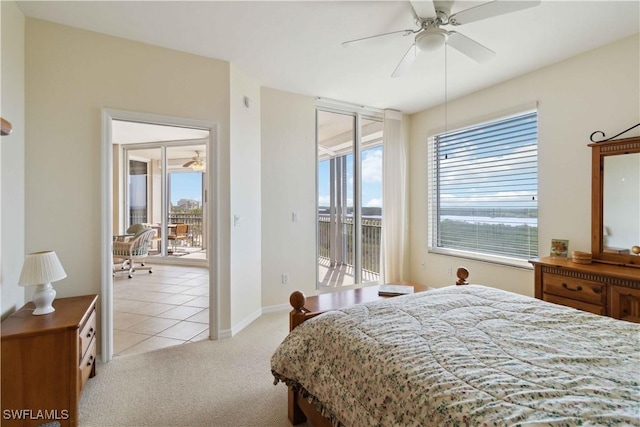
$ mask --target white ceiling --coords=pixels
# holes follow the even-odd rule
[[[228,61],[252,77],[262,86],[379,108],[389,108],[411,113],[442,103],[445,99],[445,49],[433,54],[421,54],[406,76],[391,79],[391,74],[411,43],[411,37],[402,37],[373,47],[343,48],[341,42],[386,32],[415,28],[409,1],[159,1],[27,1],[18,3],[25,15],[94,31]],[[544,0],[538,7],[460,26],[456,30],[494,50],[498,54],[489,63],[478,64],[452,49],[447,49],[446,89],[449,100],[556,62],[574,55],[640,32],[640,4],[638,0],[616,1],[566,1]],[[483,2],[455,1],[451,12],[463,10]]]
[[[119,120],[113,120],[111,130],[112,144],[128,145],[131,150],[133,144],[155,143],[162,142],[172,142],[171,146],[167,148],[167,156],[170,167],[176,167],[198,156],[206,160],[206,143],[209,137],[209,131],[201,129]],[[152,148],[136,148],[130,153],[136,160],[158,160],[162,157],[160,147]]]

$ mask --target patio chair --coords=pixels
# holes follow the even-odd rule
[[[120,271],[128,271],[128,278],[132,278],[136,270],[141,269],[147,270],[152,274],[152,266],[144,266],[144,262],[139,261],[147,257],[150,249],[152,239],[155,234],[155,229],[144,229],[126,241],[114,240],[112,250],[114,260],[119,259],[123,260],[120,266]],[[140,267],[135,268],[135,260],[140,262]],[[113,276],[118,272],[114,264],[113,271]]]
[[[184,223],[180,223],[176,225],[174,234],[169,234],[167,237],[168,240],[171,241],[172,247],[172,253],[176,254],[176,243],[179,241],[183,241],[187,239],[189,231],[189,225]]]

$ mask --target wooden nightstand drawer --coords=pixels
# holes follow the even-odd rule
[[[549,302],[566,306],[571,307],[592,313],[600,315],[606,315],[606,311],[605,306],[601,305],[592,304],[577,300],[571,299],[566,298],[554,295],[545,293],[543,296],[543,300]]]
[[[602,283],[558,275],[548,274],[543,275],[543,293],[550,294],[597,305],[606,305],[606,284]]]
[[[79,367],[81,371],[81,385],[80,389],[82,390],[93,370],[93,366],[96,362],[96,341],[97,340],[93,339],[89,348],[81,362]]]
[[[95,310],[93,310],[88,320],[82,328],[79,334],[80,344],[81,342],[80,360],[84,357],[91,342],[96,334],[96,314]]]

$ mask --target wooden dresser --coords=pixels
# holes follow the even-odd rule
[[[535,294],[536,298],[598,314],[634,322],[640,323],[640,269],[600,263],[584,264],[573,263],[570,259],[548,257],[529,261],[535,267]]]
[[[56,299],[53,303],[55,312],[46,315],[32,316],[35,306],[30,302],[3,321],[1,325],[1,387],[2,425],[37,426],[50,423],[58,423],[62,426],[76,426],[78,422],[78,404],[82,390],[89,377],[95,376],[96,346],[96,309],[97,295],[82,296]]]

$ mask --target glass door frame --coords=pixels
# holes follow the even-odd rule
[[[383,111],[354,106],[350,108],[345,105],[336,106],[335,103],[318,101],[316,105],[316,148],[315,152],[316,178],[316,193],[315,197],[316,209],[316,264],[317,266],[319,257],[318,242],[318,230],[319,226],[318,215],[319,206],[318,199],[319,190],[318,167],[318,125],[319,121],[318,116],[320,112],[326,112],[354,117],[353,148],[353,168],[354,190],[353,223],[354,231],[352,239],[352,246],[354,250],[354,284],[335,287],[325,287],[320,285],[318,268],[316,267],[316,289],[320,291],[338,291],[367,285],[362,283],[362,166],[362,120],[384,121]],[[333,226],[335,211],[332,198],[330,205],[330,226]],[[336,171],[335,162],[331,164],[330,171],[332,186]],[[333,252],[334,248],[329,248]]]
[[[130,159],[130,152],[145,149],[160,149],[160,165],[161,177],[160,181],[161,217],[160,225],[161,229],[161,252],[156,256],[152,257],[153,261],[172,263],[179,262],[183,264],[186,260],[168,256],[168,224],[170,212],[169,207],[169,177],[167,149],[174,147],[186,147],[196,145],[205,145],[205,157],[209,155],[209,140],[204,140],[170,141],[144,143],[122,144],[122,157],[124,165],[122,169],[123,179],[123,195],[124,201],[122,205],[125,229],[130,226],[130,200],[128,180],[130,169],[130,160],[142,161],[136,158]],[[207,212],[210,207],[207,200],[207,175],[210,170],[210,161],[206,161],[202,179],[202,232],[203,246],[207,248],[205,260],[191,259],[187,260],[190,264],[207,266],[211,255],[208,249],[210,245],[204,242],[208,235]],[[147,216],[149,219],[150,202],[151,194],[147,189]],[[146,162],[150,164],[153,160]],[[148,177],[147,186],[150,178]]]

